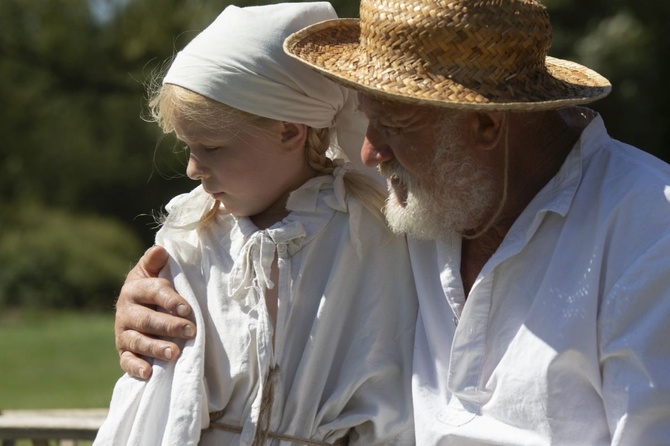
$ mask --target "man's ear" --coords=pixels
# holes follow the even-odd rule
[[[471,118],[471,129],[475,144],[483,150],[490,150],[498,146],[501,142],[504,135],[504,129],[508,118],[506,112],[475,112]]]
[[[307,127],[305,124],[301,124],[286,122],[282,122],[281,137],[281,144],[288,150],[301,150],[304,148],[307,134]]]

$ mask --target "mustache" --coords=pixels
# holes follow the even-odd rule
[[[398,161],[394,159],[395,160],[386,161],[382,163],[377,166],[377,170],[384,176],[388,178],[397,177],[403,177],[407,175],[407,171]]]
[[[401,163],[394,159],[378,165],[377,169],[385,178],[393,183],[402,184],[410,191],[419,186],[420,184],[419,178],[416,177],[405,168]]]

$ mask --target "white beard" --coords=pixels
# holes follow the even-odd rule
[[[437,141],[438,145],[434,159],[417,170],[421,173],[421,178],[411,174],[396,160],[390,161],[380,166],[380,170],[389,180],[389,195],[384,210],[388,225],[396,233],[403,233],[419,239],[442,239],[452,232],[464,233],[483,224],[484,216],[494,207],[496,196],[494,192],[494,182],[486,169],[480,166],[472,154],[473,149],[464,146],[458,137],[453,125],[444,124]]]

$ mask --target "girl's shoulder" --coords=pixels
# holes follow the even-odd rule
[[[165,207],[166,215],[162,226],[167,227],[183,229],[195,229],[200,221],[201,217],[214,206],[214,200],[204,190],[200,185],[189,192],[178,195],[172,198]]]

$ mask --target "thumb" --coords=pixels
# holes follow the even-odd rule
[[[166,250],[162,246],[155,245],[147,250],[139,263],[140,267],[145,270],[149,277],[157,277],[160,272],[166,264],[169,256]]]
[[[167,252],[163,247],[155,245],[148,249],[140,259],[137,264],[129,273],[126,281],[137,279],[158,277],[160,272],[167,262],[169,257]]]

